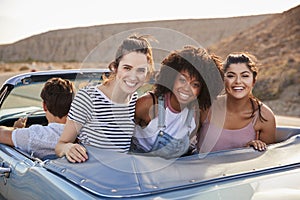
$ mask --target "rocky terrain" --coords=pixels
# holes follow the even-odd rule
[[[175,20],[146,22],[103,25],[51,31],[27,38],[12,44],[4,45],[0,45],[0,72],[15,73],[37,70],[45,70],[59,68],[78,68],[89,52],[102,41],[117,33],[135,28],[146,27],[158,27],[172,29],[187,35],[195,40],[210,51],[225,58],[228,53],[236,51],[247,51],[253,54],[257,57],[261,64],[258,80],[254,92],[257,96],[273,109],[274,113],[278,115],[286,115],[300,117],[300,20],[300,5],[294,8],[280,14],[228,18]]]
[[[4,45],[0,45],[0,61],[7,62],[41,61],[48,62],[69,62],[71,61],[82,62],[85,57],[101,42],[114,35],[128,30],[146,27],[160,27],[174,30],[187,35],[195,40],[204,47],[207,47],[223,38],[227,37],[246,29],[258,23],[271,16],[272,15],[261,15],[257,16],[238,17],[230,18],[208,19],[171,20],[133,23],[127,23],[104,25],[57,30],[44,33],[27,38],[12,44]]]
[[[300,6],[298,6],[281,14],[275,15],[246,30],[233,35],[220,41],[209,47],[209,50],[223,57],[223,58],[231,52],[242,51],[247,51],[255,55],[260,63],[261,64],[257,82],[253,93],[260,98],[272,108],[276,114],[287,115],[300,116],[300,32]]]

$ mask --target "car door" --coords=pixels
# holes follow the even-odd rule
[[[18,192],[21,188],[26,190],[26,188],[24,188],[20,187],[19,183],[24,181],[28,183],[29,186],[31,181],[26,179],[27,176],[23,176],[27,173],[30,173],[30,168],[35,165],[35,162],[27,158],[19,152],[17,151],[13,148],[6,145],[0,144],[0,158],[1,170],[0,185],[0,189],[1,195],[8,199],[11,199],[8,197],[12,197],[11,194],[14,194],[14,197],[19,196]]]

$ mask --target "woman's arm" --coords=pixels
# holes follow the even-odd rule
[[[246,146],[253,146],[253,148],[257,150],[262,151],[266,150],[268,144],[271,144],[276,142],[276,136],[275,138],[276,130],[276,124],[275,117],[271,109],[265,105],[263,103],[261,110],[261,112],[262,116],[268,121],[260,121],[262,120],[258,119],[255,125],[255,129],[257,133],[257,138],[247,143]]]
[[[66,156],[67,159],[71,162],[85,162],[88,158],[87,153],[85,148],[79,144],[73,143],[76,139],[78,133],[82,126],[78,123],[77,123],[72,120],[67,119],[64,130],[55,148],[56,155],[59,157]]]
[[[276,133],[276,124],[275,117],[271,109],[265,105],[263,103],[262,110],[262,116],[268,121],[264,121],[262,122],[258,120],[259,124],[259,137],[258,139],[266,143],[266,144],[270,144],[275,143],[276,139],[275,135]]]
[[[147,126],[152,119],[155,118],[154,113],[155,112],[157,112],[156,109],[155,105],[154,105],[152,96],[149,93],[139,98],[136,103],[135,110],[135,124],[139,125],[142,127]]]

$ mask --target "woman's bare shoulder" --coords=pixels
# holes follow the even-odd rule
[[[267,104],[262,103],[261,109],[262,115],[269,119],[271,119],[275,118],[274,114],[271,108],[266,105]]]
[[[153,117],[154,116],[150,116],[152,112],[149,111],[153,108],[154,104],[152,95],[148,93],[138,98],[136,105],[135,112],[135,117],[136,123],[142,126],[146,126]]]
[[[136,103],[136,112],[141,111],[142,113],[145,109],[146,110],[148,111],[151,106],[153,106],[153,98],[151,94],[147,93],[143,95],[144,96],[139,97]]]
[[[151,102],[153,105],[153,98],[151,94],[150,93],[146,93],[138,98],[137,103],[142,103],[140,104],[147,103]]]

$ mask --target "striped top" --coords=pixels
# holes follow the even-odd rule
[[[137,93],[133,94],[129,103],[127,104],[117,104],[113,102],[96,86],[91,86],[86,88],[79,90],[72,103],[68,116],[69,119],[80,123],[82,127],[79,133],[78,138],[81,143],[90,145],[95,147],[112,150],[120,152],[128,152],[135,125],[134,122],[134,118],[135,106],[137,98]]]

